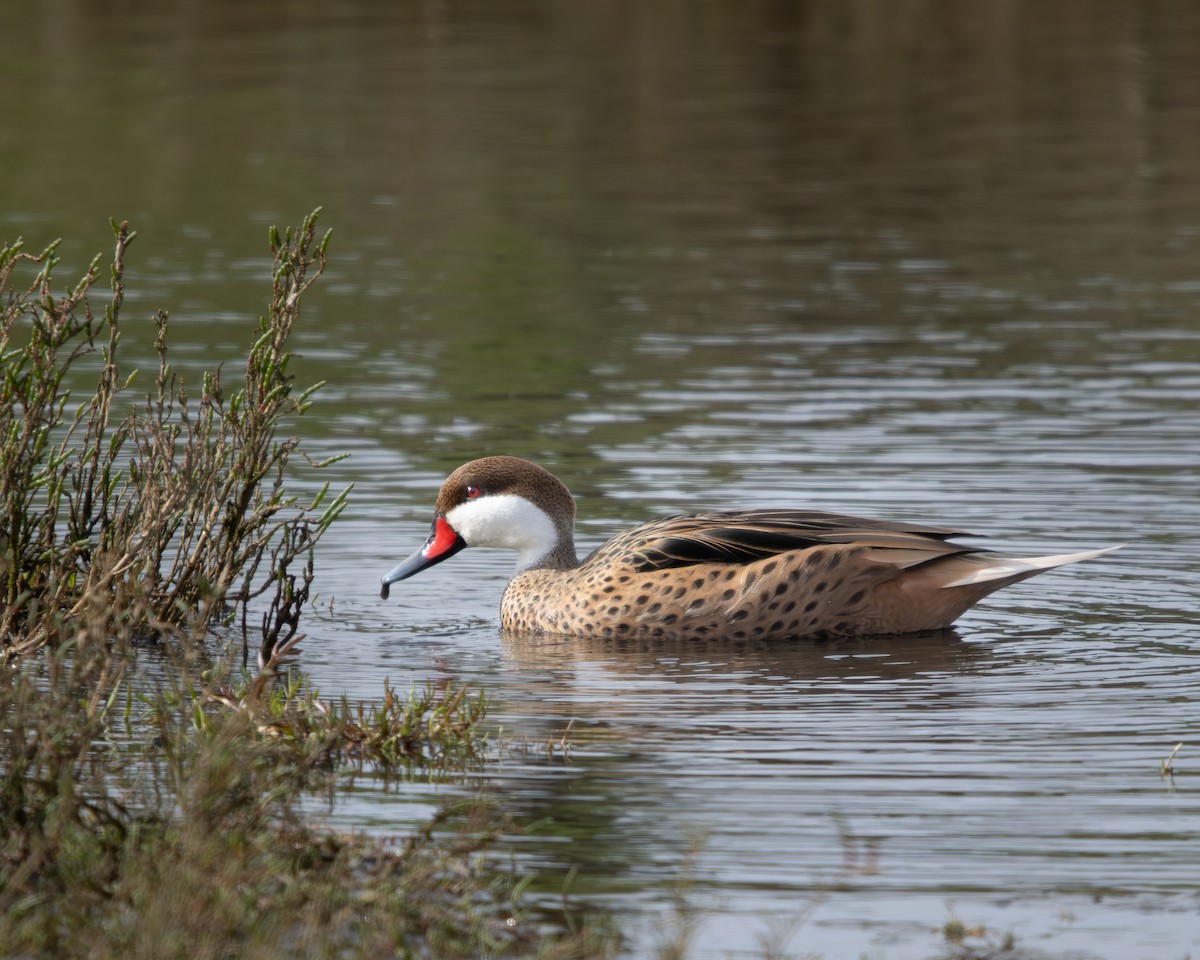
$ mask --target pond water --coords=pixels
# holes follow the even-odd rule
[[[320,608],[309,617],[302,661],[325,693],[365,697],[432,678],[482,686],[507,737],[531,744],[489,770],[488,785],[532,831],[507,842],[550,899],[573,871],[572,893],[615,910],[628,932],[627,956],[647,956],[664,935],[663,914],[686,892],[695,925],[691,957],[759,956],[767,946],[830,957],[919,958],[940,953],[948,919],[1053,956],[1184,958],[1200,940],[1200,649],[1200,497],[1200,6],[1179,2],[696,3],[423,2],[121,4],[119,9],[59,0],[0,12],[6,104],[0,135],[0,233],[38,245],[62,234],[72,271],[109,244],[108,216],[133,221],[126,342],[131,357],[148,356],[154,307],[170,308],[179,367],[196,370],[242,356],[267,293],[266,224],[292,223],[318,203],[335,231],[330,269],[308,303],[299,377],[329,381],[306,426],[314,454],[351,451],[328,479],[356,485],[348,513],[320,551]],[[962,527],[1022,555],[1128,543],[1123,551],[1001,591],[941,636],[764,646],[501,639],[496,609],[513,557],[473,549],[378,598],[378,578],[423,541],[440,479],[462,461],[500,451],[542,461],[577,494],[581,548],[657,515],[718,507],[800,506]],[[362,780],[326,814],[338,826],[395,834],[455,787],[379,787]],[[568,730],[569,758],[539,749]],[[1159,766],[1179,742],[1173,779]]]

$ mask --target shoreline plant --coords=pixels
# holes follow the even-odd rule
[[[99,255],[74,287],[56,295],[52,274],[59,263],[58,240],[36,256],[26,252],[21,241],[0,248],[0,523],[0,640],[8,657],[60,642],[84,630],[98,632],[101,641],[185,632],[201,637],[213,624],[238,618],[246,637],[251,604],[268,593],[259,646],[263,657],[293,637],[311,584],[313,547],[344,508],[349,488],[330,499],[327,483],[307,505],[284,488],[290,461],[302,451],[299,436],[280,436],[285,418],[305,413],[321,383],[296,392],[287,348],[305,293],[325,268],[329,231],[317,241],[315,210],[296,232],[271,230],[273,295],[250,348],[239,388],[227,390],[219,367],[204,374],[199,396],[193,400],[168,359],[168,312],[155,313],[157,372],[146,396],[123,417],[117,404],[132,393],[137,371],[121,373],[120,347],[126,253],[135,236],[126,223],[112,223],[116,242],[110,273],[111,300],[99,311],[91,294],[101,272]],[[69,387],[82,360],[98,350],[103,363],[92,394],[73,406]],[[38,268],[31,282],[12,288],[17,267]],[[310,465],[318,470],[342,458],[336,456]]]

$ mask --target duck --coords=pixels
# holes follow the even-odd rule
[[[566,485],[550,471],[528,460],[504,455],[479,458],[457,468],[445,480],[436,499],[431,530],[423,546],[381,578],[381,597],[386,600],[392,585],[444,561],[468,546],[516,550],[517,567],[499,604],[502,633],[511,635],[738,640],[816,639],[920,633],[947,629],[977,602],[997,590],[1061,566],[1098,557],[1123,545],[1050,556],[1014,557],[978,550],[953,541],[972,534],[944,527],[796,509],[755,509],[698,513],[653,520],[615,536],[579,561],[574,540],[575,502]]]

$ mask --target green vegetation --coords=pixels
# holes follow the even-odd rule
[[[282,423],[305,412],[317,387],[294,391],[286,345],[306,291],[323,269],[328,235],[317,240],[315,212],[296,232],[271,232],[274,286],[236,390],[227,390],[214,369],[193,399],[168,362],[166,313],[156,315],[158,372],[127,416],[117,409],[138,382],[118,364],[125,256],[134,235],[116,223],[110,301],[99,311],[91,297],[101,258],[65,293],[53,290],[56,244],[34,257],[19,242],[0,248],[0,432],[0,905],[0,956],[179,957],[356,957],[607,956],[615,942],[610,930],[584,919],[568,930],[531,919],[521,899],[522,878],[486,865],[482,853],[505,823],[484,800],[448,807],[399,844],[338,834],[312,821],[304,800],[348,771],[449,779],[482,763],[484,700],[461,689],[415,691],[400,698],[385,684],[377,704],[325,703],[286,662],[299,640],[299,622],[312,582],[313,547],[344,507],[346,492],[301,503],[284,488],[299,439],[282,435]],[[251,626],[257,630],[258,670],[246,673]],[[91,367],[96,380],[81,404],[70,398]]]
[[[117,403],[131,392],[135,373],[122,377],[119,354],[125,256],[134,236],[125,224],[114,224],[116,247],[111,269],[112,300],[97,314],[89,296],[99,273],[99,256],[75,286],[59,296],[52,289],[58,242],[36,256],[25,253],[21,241],[0,248],[0,437],[0,636],[10,656],[92,631],[105,640],[186,630],[199,637],[216,621],[240,613],[244,628],[250,602],[274,589],[261,629],[264,653],[293,635],[312,578],[312,547],[344,507],[347,491],[327,502],[327,488],[304,506],[284,490],[285,472],[301,441],[278,436],[284,418],[305,413],[319,384],[294,393],[287,346],[305,292],[324,269],[328,233],[317,245],[315,211],[295,235],[270,233],[274,262],[272,299],[247,359],[240,389],[226,391],[219,368],[205,374],[199,398],[193,401],[168,360],[167,313],[156,314],[158,368],[149,392],[128,415],[118,419]],[[93,393],[73,407],[68,387],[99,346],[101,362]],[[27,286],[10,289],[18,267],[39,268]]]

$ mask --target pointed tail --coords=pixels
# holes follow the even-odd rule
[[[1027,558],[1005,557],[1001,556],[982,558],[983,562],[979,567],[968,574],[941,585],[943,587],[957,587],[1025,577],[1060,566],[1094,558],[1119,549],[1125,545],[1121,544],[1100,549],[1067,554]]]

